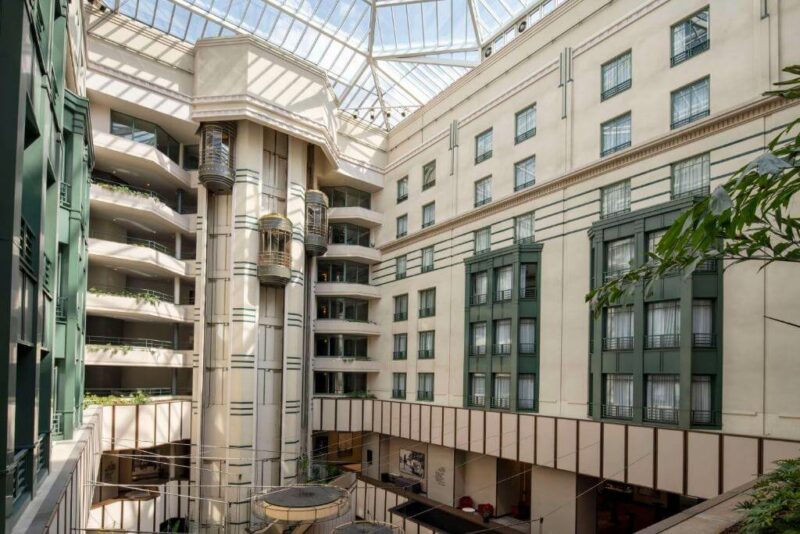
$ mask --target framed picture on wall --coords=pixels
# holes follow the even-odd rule
[[[421,478],[425,478],[425,454],[420,452],[400,448],[399,453],[399,472]]]

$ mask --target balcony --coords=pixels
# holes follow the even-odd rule
[[[486,304],[487,302],[487,296],[486,292],[481,294],[475,294],[471,295],[470,300],[471,305],[479,305]]]
[[[505,343],[501,344],[493,344],[493,354],[503,356],[511,354],[511,343]]]
[[[680,344],[680,334],[659,334],[657,335],[649,335],[645,336],[645,349],[671,349],[678,348]]]
[[[417,400],[420,401],[433,401],[434,395],[433,396],[433,391],[427,390],[419,390],[417,393]]]
[[[661,408],[645,406],[644,409],[643,420],[649,422],[667,424],[678,424],[678,416],[679,412],[678,408]]]
[[[612,351],[629,351],[634,349],[634,337],[612,337],[610,338],[603,338],[602,342],[603,350]]]
[[[88,315],[95,315],[124,320],[168,322],[192,322],[193,316],[191,305],[174,305],[172,296],[161,292],[147,289],[107,286],[91,286],[88,291],[86,299],[86,310]]]
[[[85,359],[86,365],[123,366],[161,367],[182,367],[186,368],[192,366],[192,350],[175,350],[172,341],[144,338],[86,335]]]
[[[486,345],[471,345],[469,348],[469,354],[472,356],[482,356],[486,355]]]
[[[316,319],[315,324],[315,332],[321,334],[365,335],[368,336],[375,336],[380,335],[381,331],[377,323],[365,321],[358,321],[343,319]]]
[[[692,333],[692,346],[695,348],[716,348],[716,335],[709,333]]]
[[[305,247],[308,254],[314,256],[322,255],[327,251],[328,233],[328,198],[323,192],[315,190],[306,190],[306,198]]]
[[[381,253],[373,247],[369,246],[346,244],[329,244],[328,249],[324,257],[328,259],[342,259],[358,261],[365,263],[372,264],[380,262],[381,258]]]
[[[512,296],[512,289],[503,289],[495,291],[495,302],[511,301]]]
[[[104,132],[93,131],[93,140],[96,160],[101,168],[121,168],[142,176],[149,176],[166,180],[170,185],[185,189],[192,189],[191,175],[154,146],[135,141]]]
[[[469,395],[467,401],[467,405],[471,407],[485,407],[485,395]]]
[[[626,406],[603,404],[602,407],[602,417],[606,418],[627,420],[632,419],[633,411],[633,406]]]
[[[292,224],[287,218],[277,214],[263,215],[259,220],[259,228],[261,244],[258,260],[258,276],[260,283],[264,285],[281,287],[286,285],[291,277],[291,258]]]
[[[344,355],[342,356],[315,356],[314,363],[314,371],[337,372],[380,372],[385,366],[382,362],[359,355]]]
[[[349,223],[368,228],[374,228],[382,225],[383,221],[382,214],[370,208],[355,206],[349,207],[333,207],[328,210],[328,218],[331,223]]]
[[[380,288],[376,286],[365,284],[342,282],[318,282],[314,287],[316,297],[317,296],[344,297],[348,297],[373,300],[381,298]]]
[[[88,238],[88,249],[90,260],[95,263],[108,267],[126,270],[134,269],[147,275],[166,277],[173,277],[177,276],[187,278],[194,275],[193,264],[177,259],[171,254],[172,250],[157,242],[129,237],[121,237],[109,234],[95,233]]]
[[[418,313],[418,317],[421,318],[433,317],[435,314],[435,309],[434,305],[429,307],[425,307],[419,308]]]
[[[710,40],[707,34],[704,36],[687,42],[682,52],[676,54],[671,57],[671,66],[675,66],[709,49],[710,45]]]
[[[236,127],[235,123],[222,122],[218,123],[203,123],[200,128],[200,159],[198,171],[199,181],[210,191],[214,193],[222,193],[231,191],[235,180],[235,147]]]
[[[501,409],[505,410],[509,409],[510,405],[510,399],[507,397],[491,397],[491,408],[496,409]]]

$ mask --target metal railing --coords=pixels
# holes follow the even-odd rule
[[[406,229],[405,231],[398,231],[396,234],[396,238],[401,238],[406,236],[408,232]]]
[[[29,464],[31,449],[26,448],[20,450],[15,453],[11,465],[7,467],[7,473],[9,473],[11,479],[10,496],[15,507],[22,497],[30,491],[28,473],[30,468]]]
[[[491,408],[500,409],[509,409],[510,405],[510,399],[507,397],[491,397]]]
[[[493,153],[492,150],[489,150],[475,156],[475,164],[478,164],[491,158]]]
[[[609,271],[604,272],[603,276],[603,280],[606,282],[610,280],[614,279],[627,273],[631,270],[627,268],[623,268],[625,269],[620,269]]]
[[[432,263],[430,264],[425,264],[423,263],[421,267],[421,272],[423,273],[432,271],[434,269],[434,265]]]
[[[529,180],[525,182],[520,184],[515,184],[514,189],[515,192],[525,189],[534,185],[535,184],[535,180]]]
[[[630,336],[624,337],[617,337],[603,338],[602,342],[603,350],[616,351],[622,351],[633,350],[634,346],[634,337]]]
[[[43,475],[44,473],[48,471],[49,464],[50,442],[50,435],[49,432],[40,434],[37,440],[34,448],[35,468],[35,475],[37,479]]]
[[[397,399],[405,399],[406,397],[406,390],[404,389],[392,389],[392,398]]]
[[[24,268],[26,268],[31,276],[35,276],[33,267],[34,265],[34,252],[36,248],[36,236],[24,217],[22,216],[20,226],[20,242],[19,246],[20,252],[20,262]]]
[[[169,387],[151,387],[149,388],[86,388],[86,393],[98,396],[130,396],[140,392],[148,396],[190,395],[192,389],[184,388],[179,388],[174,390]]]
[[[706,117],[710,114],[710,110],[706,109],[679,120],[671,123],[671,128],[673,129],[681,127],[691,123],[702,118]]]
[[[477,199],[474,203],[474,207],[479,207],[489,203],[492,201],[492,197],[489,197],[478,200]]]
[[[427,390],[418,390],[417,395],[417,400],[424,401],[432,401],[433,399],[433,391]]]
[[[710,46],[710,40],[707,34],[700,38],[689,41],[685,44],[683,51],[672,56],[671,59],[671,66],[677,65],[704,51],[708,50]]]
[[[435,219],[429,219],[431,220],[423,221],[421,226],[422,228],[426,228],[435,224]]]
[[[695,273],[717,273],[717,261],[714,259],[709,259],[699,263],[694,270]]]
[[[418,359],[433,359],[434,357],[434,350],[432,349],[420,349],[418,352]]]
[[[498,355],[509,355],[511,352],[511,344],[493,344],[493,354]]]
[[[422,189],[423,191],[428,189],[432,187],[436,184],[436,180],[435,179],[425,182],[423,182],[422,187]]]
[[[528,355],[535,354],[535,343],[520,343],[518,352],[521,354]]]
[[[633,406],[626,406],[603,404],[602,407],[602,417],[606,418],[623,419],[632,419],[633,411]]]
[[[601,92],[601,101],[604,101],[630,88],[632,84],[632,79],[629,79],[622,82]]]
[[[535,411],[536,408],[534,399],[518,398],[517,403],[517,409],[523,411]]]
[[[495,291],[495,302],[499,302],[511,300],[512,294],[512,289],[503,289]]]
[[[649,349],[668,348],[677,348],[680,344],[680,334],[660,334],[658,335],[649,335],[645,336],[645,348]]]
[[[406,272],[404,271],[396,271],[395,275],[395,279],[398,280],[406,278]]]
[[[710,185],[702,185],[697,187],[677,193],[673,192],[671,196],[672,199],[692,198],[696,196],[708,196],[710,193]]]
[[[481,356],[486,354],[486,345],[471,345],[469,348],[469,354],[475,356]]]
[[[427,317],[431,317],[435,315],[435,306],[428,306],[430,307],[425,307],[419,308],[418,315],[422,318]]]
[[[110,233],[90,230],[89,237],[93,239],[98,239],[117,243],[121,243],[144,247],[173,256],[175,256],[175,250],[159,242],[152,240],[130,236],[121,236]]]
[[[678,418],[679,410],[676,408],[661,408],[645,406],[644,409],[643,419],[648,422],[664,423],[669,424],[678,424]]]
[[[59,436],[63,435],[64,431],[64,419],[65,411],[54,411],[52,415],[51,428],[51,433],[55,436]]]
[[[468,406],[481,407],[485,406],[485,395],[469,395],[467,401]]]
[[[393,316],[394,317],[394,321],[398,321],[407,320],[407,312],[395,312]]]
[[[691,410],[691,424],[699,426],[715,426],[719,425],[719,413],[711,410]]]
[[[101,336],[97,335],[86,335],[86,345],[105,345],[144,348],[151,349],[174,349],[174,345],[173,341],[159,340],[157,339],[130,337]]]
[[[534,300],[537,298],[537,287],[521,287],[520,290],[520,298]]]
[[[258,263],[262,265],[277,265],[289,268],[291,267],[291,254],[281,251],[263,251],[259,253]]]
[[[625,141],[627,142],[620,143],[614,146],[606,148],[601,151],[601,157],[603,157],[622,150],[627,148],[631,146],[631,141]]]
[[[156,290],[142,288],[122,287],[98,285],[92,285],[87,292],[95,294],[102,295],[118,296],[132,298],[139,300],[150,300],[152,299],[164,302],[173,302],[173,295]]]
[[[62,207],[69,208],[71,205],[71,201],[72,189],[71,184],[67,182],[62,180],[59,185],[59,202]]]
[[[716,348],[716,338],[715,334],[711,333],[692,333],[692,346],[696,348]]]
[[[475,294],[471,295],[470,299],[471,305],[477,305],[486,304],[487,300],[487,294],[483,293],[484,294]]]
[[[66,322],[67,316],[67,296],[60,296],[56,298],[56,310],[55,314],[56,316],[56,321],[61,323]]]
[[[519,144],[519,143],[532,137],[536,134],[536,128],[534,127],[522,133],[516,135],[515,138],[515,144]]]
[[[406,360],[407,358],[407,352],[405,351],[394,351],[393,354],[393,360]]]
[[[408,199],[408,193],[404,193],[406,194],[398,195],[395,202],[399,203]]]
[[[625,214],[630,212],[630,206],[625,206],[627,207],[619,208],[613,211],[605,212],[601,213],[601,220],[607,219],[613,217],[620,215]]]

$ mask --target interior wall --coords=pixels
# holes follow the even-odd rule
[[[533,466],[531,486],[532,490],[532,507],[531,514],[533,527],[538,523],[537,518],[544,517],[539,534],[559,534],[567,532],[574,532],[576,527],[576,506],[575,502],[577,474],[550,468]]]

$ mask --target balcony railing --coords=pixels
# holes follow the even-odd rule
[[[491,408],[498,409],[509,409],[510,405],[510,399],[507,397],[491,397]]]
[[[435,224],[435,219],[429,219],[423,221],[421,226],[422,228],[426,228],[431,226]]]
[[[169,294],[159,291],[150,289],[127,287],[122,287],[98,285],[94,285],[89,288],[89,293],[100,295],[121,296],[121,297],[134,298],[138,301],[151,303],[162,302],[173,302],[173,296]]]
[[[71,207],[71,201],[72,191],[71,184],[65,181],[61,181],[59,185],[59,202],[61,206],[67,208]]]
[[[657,335],[649,335],[645,336],[645,348],[649,349],[672,348],[677,348],[680,344],[680,334],[659,334]]]
[[[604,101],[630,88],[632,84],[632,80],[630,78],[622,82],[601,92],[601,101]]]
[[[434,357],[434,350],[432,349],[422,349],[418,351],[418,359],[433,359]]]
[[[670,424],[678,424],[678,416],[679,410],[676,408],[659,408],[646,406],[644,409],[643,419],[648,422],[652,422]]]
[[[436,180],[434,179],[424,182],[423,181],[422,189],[423,191],[428,189],[432,187],[436,184]]]
[[[523,411],[535,411],[536,407],[535,406],[535,399],[519,398],[517,401],[517,409]]]
[[[630,212],[630,206],[619,208],[612,211],[605,212],[601,213],[601,219],[607,219],[616,216],[628,213]]]
[[[396,234],[396,238],[401,238],[406,236],[407,234],[407,230],[403,230],[401,231],[397,231]]]
[[[719,426],[719,412],[715,412],[710,410],[691,410],[691,424],[698,426]]]
[[[493,354],[498,355],[509,355],[511,352],[511,344],[493,344]]]
[[[521,287],[520,290],[520,298],[524,299],[535,300],[537,297],[537,287]]]
[[[512,293],[512,289],[504,289],[495,291],[495,302],[499,302],[511,300]]]
[[[176,255],[173,249],[157,241],[129,236],[121,236],[110,233],[93,231],[90,231],[89,237],[117,243],[123,243],[152,249],[166,254],[172,256]]]
[[[408,193],[404,193],[397,196],[396,201],[398,203],[402,202],[408,199]]]
[[[395,279],[398,280],[407,278],[406,277],[406,272],[404,271],[396,271],[395,275]]]
[[[56,317],[56,321],[62,323],[66,322],[67,316],[67,305],[68,301],[66,296],[60,296],[56,298],[56,311],[55,313]]]
[[[427,317],[431,317],[435,315],[435,309],[434,305],[429,307],[425,307],[419,308],[419,317],[423,318]]]
[[[633,410],[633,406],[627,406],[613,405],[603,404],[602,407],[602,417],[606,418],[623,419],[632,419]]]
[[[405,399],[406,397],[406,390],[404,389],[393,389],[392,392],[392,398],[397,399]]]
[[[49,465],[50,443],[50,432],[40,434],[35,444],[34,450],[35,466],[35,474],[37,479],[47,472]]]
[[[424,273],[432,271],[434,269],[434,265],[432,263],[430,264],[422,264],[421,268],[421,272]]]
[[[482,206],[491,202],[492,198],[488,197],[474,201],[474,207],[478,207]]]
[[[480,154],[476,155],[475,160],[475,164],[478,164],[491,158],[492,156],[492,150],[487,151]]]
[[[470,300],[471,304],[474,305],[479,305],[486,304],[487,300],[487,294],[483,293],[484,294],[475,294],[471,295]]]
[[[395,312],[394,315],[394,321],[400,321],[407,320],[407,312]]]
[[[393,360],[406,360],[407,358],[407,353],[404,349],[403,351],[394,351],[393,354]]]
[[[710,45],[710,40],[707,34],[706,35],[686,43],[682,52],[676,54],[671,57],[671,66],[677,65],[709,49]]]
[[[633,350],[634,346],[634,337],[629,336],[627,337],[619,337],[603,338],[603,350],[616,351],[622,351]]]
[[[515,184],[514,189],[515,192],[525,189],[534,185],[535,184],[535,180],[528,180],[527,182]]]
[[[486,354],[486,345],[471,345],[469,348],[469,354],[475,356],[481,356]]]
[[[716,348],[716,338],[715,334],[709,333],[692,333],[692,346],[696,348]]]
[[[631,141],[625,141],[627,142],[620,143],[616,145],[606,148],[601,151],[601,157],[603,157],[622,150],[627,148],[631,146]]]
[[[467,401],[468,406],[477,407],[481,407],[485,406],[485,395],[469,395]]]
[[[673,129],[681,127],[708,116],[710,114],[710,110],[706,109],[679,120],[672,122],[671,127]]]
[[[142,348],[151,349],[174,349],[174,343],[171,341],[147,338],[133,337],[121,337],[92,335],[86,335],[86,345],[101,345]]]
[[[519,346],[519,352],[520,354],[529,355],[535,354],[535,343],[520,343]]]
[[[422,401],[432,401],[433,399],[433,391],[427,390],[419,390],[417,393],[417,400]]]
[[[692,198],[697,196],[701,197],[710,195],[710,185],[703,185],[698,187],[676,193],[674,191],[672,194],[672,199]]]
[[[717,273],[717,261],[714,259],[709,259],[699,263],[694,269],[694,273]]]
[[[51,426],[51,432],[53,436],[59,437],[63,435],[64,431],[64,419],[65,411],[53,411]]]
[[[515,136],[515,144],[519,144],[519,143],[532,137],[536,134],[536,128],[534,127],[524,132],[520,133]]]

